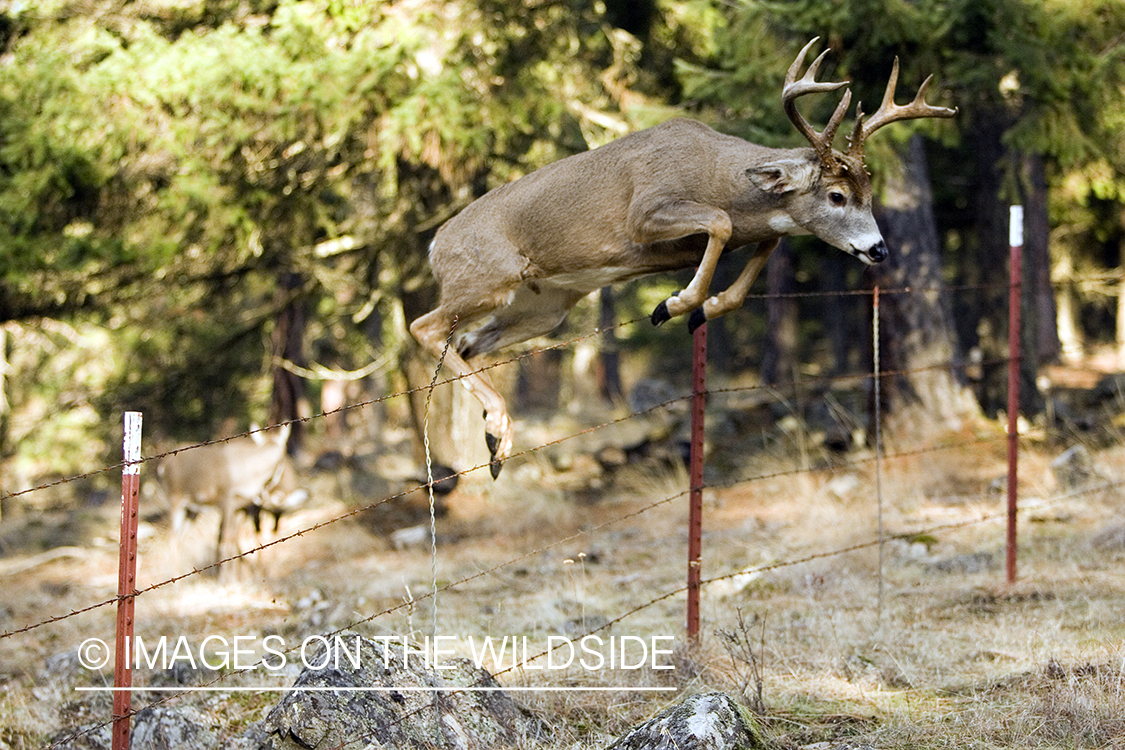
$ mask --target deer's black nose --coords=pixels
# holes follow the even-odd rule
[[[871,247],[868,251],[869,258],[872,263],[880,263],[888,257],[888,250],[884,241],[880,240],[878,243]]]

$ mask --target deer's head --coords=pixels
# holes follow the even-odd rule
[[[846,154],[835,150],[832,143],[850,104],[851,92],[847,89],[822,132],[817,132],[796,109],[796,98],[807,94],[833,91],[846,86],[848,82],[819,82],[814,79],[828,50],[820,54],[802,76],[798,77],[808,51],[817,42],[815,38],[802,49],[788,71],[782,95],[783,109],[796,128],[810,143],[812,150],[791,152],[791,156],[751,169],[748,176],[761,190],[787,196],[786,210],[800,227],[869,264],[877,263],[887,258],[887,248],[872,214],[872,186],[864,161],[864,145],[867,138],[880,127],[894,121],[932,117],[953,117],[957,110],[927,104],[924,99],[932,76],[924,81],[913,101],[907,105],[895,105],[894,100],[898,71],[898,58],[894,63],[881,105],[870,118],[865,118],[860,104]]]

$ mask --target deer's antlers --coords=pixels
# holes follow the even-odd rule
[[[821,63],[830,50],[826,50],[820,54],[808,68],[802,77],[798,80],[797,75],[804,62],[808,51],[820,38],[815,36],[800,52],[787,73],[782,94],[783,107],[786,114],[799,132],[806,137],[825,166],[832,167],[838,163],[832,148],[832,142],[850,103],[851,93],[847,90],[823,131],[818,133],[797,110],[795,100],[804,94],[832,91],[848,85],[849,81],[835,82],[816,82],[815,77]]]
[[[850,104],[851,92],[846,90],[824,130],[818,133],[797,110],[795,100],[804,94],[832,91],[848,85],[848,81],[836,82],[819,82],[815,80],[820,64],[830,50],[826,50],[818,56],[798,80],[797,76],[809,50],[820,38],[816,37],[806,44],[788,70],[782,95],[784,111],[799,132],[809,141],[823,164],[830,169],[838,167],[839,161],[832,149],[832,142]],[[896,56],[880,108],[866,122],[861,105],[857,109],[856,123],[851,136],[848,155],[862,162],[864,155],[864,142],[875,131],[890,122],[931,117],[953,117],[958,110],[926,104],[925,96],[933,76],[926,77],[913,101],[906,106],[893,103],[900,62]]]
[[[912,102],[907,105],[896,105],[894,99],[899,67],[899,61],[896,55],[880,108],[865,122],[861,103],[857,108],[857,115],[854,129],[850,138],[849,154],[862,162],[864,155],[864,144],[867,138],[878,129],[887,124],[895,121],[933,117],[954,117],[958,110],[926,104],[925,99],[926,92],[933,76],[929,76],[924,80]]]

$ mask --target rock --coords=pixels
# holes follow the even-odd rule
[[[755,736],[752,716],[731,697],[723,693],[694,694],[681,702],[664,710],[648,721],[638,726],[609,746],[608,750],[746,750],[763,746]]]
[[[174,707],[157,706],[139,711],[135,717],[130,746],[133,750],[161,750],[165,748],[177,748],[177,750],[205,750],[216,747],[217,743],[216,733],[207,727],[208,722],[205,716],[195,709],[187,707]]]
[[[395,530],[391,533],[390,538],[393,547],[397,550],[403,550],[411,548],[420,548],[427,545],[431,540],[431,530],[429,524],[418,524],[420,525]]]
[[[112,746],[112,725],[103,721],[64,729],[52,736],[50,747],[62,750],[109,750]]]
[[[635,412],[641,412],[665,405],[680,411],[684,410],[684,394],[667,381],[657,378],[642,378],[636,382],[629,396],[629,406]]]
[[[163,750],[168,747],[180,750],[210,750],[218,746],[217,734],[206,725],[210,723],[204,714],[194,708],[157,706],[138,711],[133,720],[130,745],[133,750]],[[109,750],[112,745],[112,723],[102,720],[62,730],[53,737],[51,746],[68,750]]]
[[[1125,373],[1112,373],[1103,377],[1094,387],[1091,392],[1091,400],[1095,403],[1100,403],[1108,401],[1112,399],[1119,402],[1125,399]]]
[[[825,484],[824,491],[829,495],[841,500],[845,500],[861,489],[861,482],[857,476],[853,474],[847,474],[834,477]]]
[[[973,553],[958,555],[934,561],[928,567],[933,571],[943,573],[976,574],[999,569],[999,562],[993,554],[986,552]]]
[[[1088,483],[1102,478],[1093,461],[1087,449],[1081,445],[1077,445],[1070,448],[1061,454],[1051,462],[1050,467],[1060,487],[1065,490],[1072,490],[1083,486]]]
[[[291,690],[266,716],[243,735],[262,750],[286,750],[338,747],[451,748],[459,749],[528,746],[545,737],[547,727],[500,690],[457,692],[448,688],[465,687],[499,688],[493,676],[464,659],[441,658],[440,670],[432,668],[421,650],[406,650],[400,640],[367,639],[353,633],[344,633],[329,639],[344,646],[309,658],[310,663],[330,662],[322,669],[305,668],[294,686],[315,689],[306,692]],[[358,665],[351,663],[358,644]],[[385,690],[363,690],[370,687],[389,688]]]
[[[1104,551],[1116,552],[1125,551],[1125,524],[1116,523],[1105,528],[1092,537],[1091,542],[1093,547],[1099,550]]]

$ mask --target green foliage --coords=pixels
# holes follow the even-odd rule
[[[269,332],[280,309],[294,299],[278,292],[279,273],[299,273],[295,302],[314,313],[305,335],[318,364],[354,370],[376,360],[393,362],[405,336],[403,307],[426,279],[425,246],[438,223],[482,191],[629,128],[621,106],[635,71],[635,42],[602,25],[597,7],[584,2],[513,5],[487,0],[380,4],[286,0],[279,3],[157,3],[78,11],[69,2],[37,3],[32,13],[9,17],[8,55],[0,75],[0,320],[22,321],[26,332],[50,317],[102,328],[109,341],[97,387],[83,401],[106,420],[127,408],[144,408],[149,431],[183,438],[207,437],[227,418],[263,417],[271,358]],[[29,381],[29,391],[12,400],[17,411],[53,386]],[[4,452],[41,449],[14,432]],[[46,379],[70,377],[60,368]],[[30,338],[12,338],[17,350]]]
[[[1080,200],[1121,201],[1125,127],[1125,10],[1118,0],[781,0],[509,1],[485,0],[355,3],[344,0],[157,2],[105,6],[46,0],[3,12],[0,72],[0,320],[20,323],[11,345],[19,351],[60,320],[105,351],[96,389],[79,400],[104,419],[126,407],[143,406],[152,429],[184,438],[206,437],[226,418],[262,417],[272,359],[270,332],[281,308],[294,301],[310,314],[305,338],[314,364],[354,370],[375,360],[395,362],[405,340],[404,322],[423,308],[431,292],[424,250],[438,225],[485,190],[685,108],[737,134],[768,145],[801,145],[778,102],[785,69],[800,45],[817,34],[837,50],[824,74],[852,78],[857,99],[879,101],[891,54],[901,55],[903,89],[936,72],[933,100],[961,107],[958,120],[893,126],[872,150],[872,161],[893,158],[893,144],[920,127],[955,147],[962,128],[976,118],[1001,116],[1010,146],[1047,153]],[[15,352],[26,387],[11,396],[15,410],[55,400],[75,371]],[[12,432],[4,451],[31,451],[30,432]],[[833,102],[808,101],[809,118],[824,122]],[[276,280],[285,272],[299,275],[297,289],[282,293]],[[649,305],[624,296],[623,309],[639,312]],[[1077,212],[1066,220],[1080,223],[1093,214]]]

